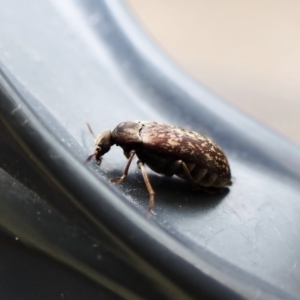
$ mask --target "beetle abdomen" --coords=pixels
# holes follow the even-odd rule
[[[151,152],[145,151],[138,151],[137,155],[142,162],[143,162],[151,169],[155,172],[170,177],[175,175],[183,179],[191,182],[190,178],[187,177],[182,166],[183,160],[175,160],[171,157],[164,157],[161,155],[156,155]],[[230,178],[223,178],[217,175],[217,174],[194,163],[185,163],[188,169],[192,178],[192,182],[194,186],[211,187],[224,187],[232,184]]]
[[[143,145],[143,149],[148,152],[163,157],[170,157],[174,160],[172,161],[181,160],[188,164],[196,164],[201,169],[207,169],[208,176],[211,174],[215,174],[223,179],[230,184],[231,175],[229,165],[226,157],[220,148],[213,142],[209,139],[196,132],[173,126],[151,121],[139,122],[143,125],[140,131],[140,137]]]
[[[189,170],[195,186],[208,187],[223,187],[231,185],[231,179],[229,178],[221,177],[217,174],[208,169],[201,167],[203,166],[188,164],[187,166]],[[179,177],[189,181],[189,179],[186,175],[182,170],[179,171],[175,174]]]

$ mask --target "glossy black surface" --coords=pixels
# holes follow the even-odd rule
[[[0,32],[1,52],[0,96],[1,132],[1,188],[5,195],[0,203],[2,212],[1,225],[25,244],[73,270],[75,276],[85,276],[87,287],[96,285],[109,299],[112,294],[131,299],[135,297],[152,299],[158,296],[171,299],[209,297],[220,298],[293,299],[299,296],[299,223],[300,205],[299,199],[300,159],[299,148],[238,112],[178,70],[147,38],[120,3],[115,1],[64,1],[23,2],[15,0],[10,2],[0,12],[0,23],[8,30]],[[228,157],[235,182],[227,193],[220,196],[195,193],[187,183],[178,179],[161,177],[149,171],[149,176],[156,193],[156,204],[154,212],[148,220],[144,217],[148,196],[139,170],[133,165],[126,181],[120,186],[111,185],[107,179],[121,175],[126,162],[120,148],[115,147],[105,156],[100,170],[95,163],[85,164],[85,159],[93,150],[93,140],[84,123],[89,122],[95,132],[113,128],[122,121],[139,119],[160,121],[189,128],[207,135],[221,145]]]

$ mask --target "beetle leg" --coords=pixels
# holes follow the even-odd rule
[[[146,185],[149,195],[150,195],[148,207],[146,213],[148,215],[150,213],[154,206],[155,200],[154,202],[154,197],[155,193],[151,185],[146,171],[143,162],[142,162],[139,160],[137,163],[139,168],[140,168],[143,176],[144,181]]]
[[[201,186],[208,187],[209,187],[213,186],[218,177],[218,175],[216,174],[212,174],[207,178],[203,178],[205,179],[201,182]]]
[[[122,183],[127,175],[128,175],[128,171],[133,158],[136,153],[133,149],[129,154],[129,158],[125,167],[123,174],[120,178],[110,179],[109,181],[113,183]]]
[[[199,170],[198,172],[193,172],[194,174],[192,175],[186,164],[182,161],[181,160],[181,165],[185,174],[185,175],[187,178],[192,184],[194,189],[199,189],[199,183],[204,177],[207,173],[208,170],[206,169]]]
[[[164,171],[164,175],[169,176],[171,176],[175,174],[180,177],[183,178],[184,178],[191,182],[194,187],[195,188],[196,188],[198,181],[201,180],[202,176],[199,180],[197,175],[196,178],[191,173],[192,170],[196,167],[195,164],[192,164],[188,165],[181,160],[177,160],[168,165]],[[204,172],[203,177],[205,174]]]
[[[192,176],[187,166],[183,161],[179,161],[183,169],[184,173],[187,178],[192,184],[194,187],[195,188],[197,184],[197,183]]]
[[[207,173],[208,171],[207,169],[201,168],[197,166],[194,170],[193,170],[191,175],[195,183],[198,184],[201,182]]]

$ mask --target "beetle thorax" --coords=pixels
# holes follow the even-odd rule
[[[137,146],[137,145],[142,143],[140,136],[140,131],[143,126],[141,123],[137,122],[133,122],[129,121],[130,122],[125,122],[121,123],[113,130],[112,135],[112,139],[116,145],[119,145],[124,148],[127,148],[131,146]]]

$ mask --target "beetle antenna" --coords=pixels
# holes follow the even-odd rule
[[[87,127],[88,127],[89,131],[93,136],[96,140],[96,136],[93,131],[90,125],[88,124],[90,123],[86,123]]]

